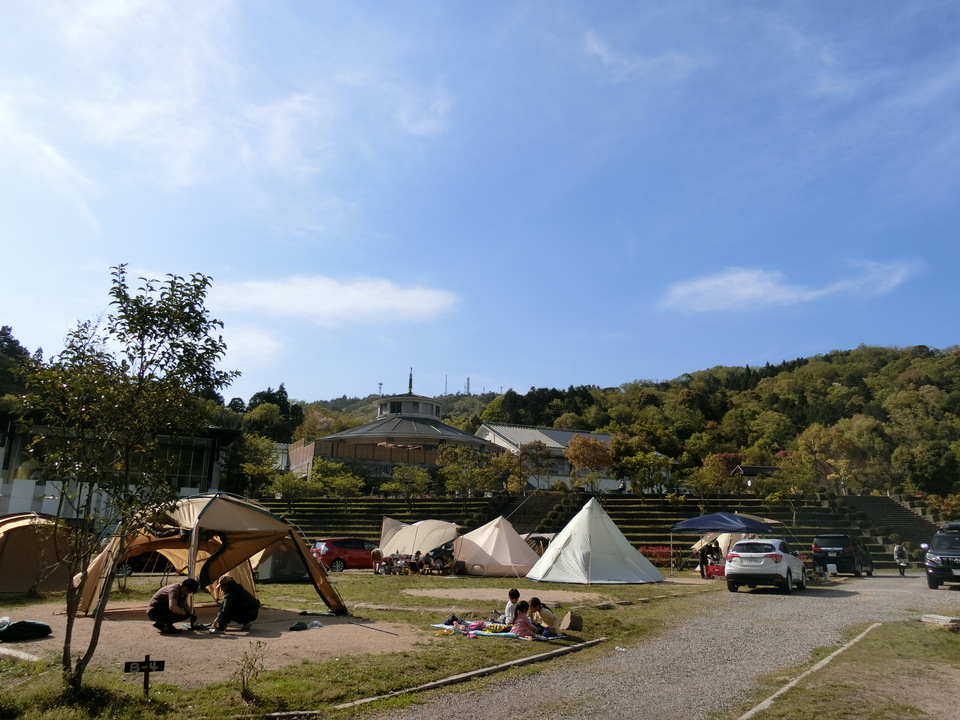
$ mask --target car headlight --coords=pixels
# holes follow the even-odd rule
[[[926,556],[926,563],[931,565],[940,566],[942,565],[942,560],[941,556],[928,553]]]

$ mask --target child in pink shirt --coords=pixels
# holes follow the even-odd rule
[[[536,631],[527,614],[529,609],[529,605],[527,601],[520,601],[517,606],[514,621],[510,631],[521,638],[532,638]]]

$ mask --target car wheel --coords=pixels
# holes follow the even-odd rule
[[[730,582],[728,582],[727,585],[728,591],[731,592],[735,593],[738,591],[738,587],[739,587],[736,583]]]
[[[854,576],[859,577],[863,574],[861,561],[857,560],[854,569]]]
[[[793,590],[792,571],[788,570],[782,585],[782,589],[785,594],[790,594]]]
[[[807,586],[806,570],[805,569],[801,571],[801,575],[799,580],[797,584],[797,590],[806,590]]]
[[[345,561],[339,558],[332,561],[330,565],[331,572],[343,572],[346,567]]]
[[[872,563],[869,568],[866,572],[867,577],[872,577],[874,572],[874,567],[873,569]]]
[[[939,588],[940,582],[932,576],[928,575],[927,578],[927,584],[929,589],[935,590]]]
[[[116,575],[122,577],[128,577],[132,575],[134,571],[132,566],[129,562],[125,562],[117,566]]]

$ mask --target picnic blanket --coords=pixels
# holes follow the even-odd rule
[[[453,625],[439,623],[430,625],[442,631],[449,631],[453,634],[462,635],[469,637],[491,637],[518,638],[519,636],[515,633],[507,631],[491,631],[484,628],[471,629],[460,625]],[[551,637],[544,637],[535,635],[531,638],[522,638],[520,639],[539,641],[547,641],[567,638],[561,634]]]

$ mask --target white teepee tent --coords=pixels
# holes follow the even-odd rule
[[[509,521],[501,516],[476,529],[454,540],[454,560],[464,562],[464,572],[469,575],[509,577],[524,577],[539,559],[538,555],[522,538],[515,530]]]
[[[658,569],[629,543],[595,498],[591,498],[555,537],[540,559],[526,576],[535,581],[584,584],[635,584],[661,582],[665,579]]]

